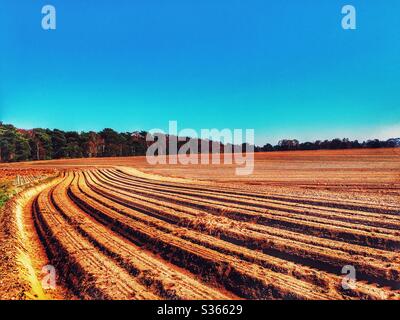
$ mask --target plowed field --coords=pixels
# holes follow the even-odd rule
[[[58,163],[61,174],[24,203],[25,219],[31,219],[32,228],[48,262],[56,268],[59,283],[68,293],[68,297],[93,299],[400,299],[400,204],[397,203],[398,182],[384,181],[392,186],[392,193],[381,192],[382,196],[374,201],[369,201],[373,194],[371,189],[357,198],[343,195],[334,198],[331,187],[315,194],[317,184],[299,185],[291,192],[284,192],[282,181],[258,190],[245,183],[206,183],[205,179],[176,179],[157,176],[155,171],[144,173],[126,166],[98,165],[68,167]],[[343,287],[343,266],[352,266],[356,272],[356,282],[351,288]],[[391,163],[394,169],[398,163]],[[363,183],[357,182],[358,189]],[[375,189],[386,190],[383,186]]]

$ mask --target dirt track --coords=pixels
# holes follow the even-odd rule
[[[400,210],[396,202],[365,201],[362,197],[356,199],[334,198],[308,192],[284,192],[279,188],[274,192],[235,187],[225,184],[206,184],[202,181],[161,178],[141,174],[129,168],[117,167],[67,169],[46,188],[37,194],[26,207],[27,216],[33,218],[34,227],[50,263],[55,266],[63,286],[71,295],[86,299],[356,299],[400,299]],[[342,268],[347,264],[355,267],[357,279],[356,288],[347,290],[342,287]]]

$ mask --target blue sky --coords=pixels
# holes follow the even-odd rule
[[[255,128],[257,143],[274,142],[281,138],[297,138],[301,140],[341,137],[360,138],[400,136],[400,2],[396,0],[375,1],[301,0],[197,0],[132,0],[128,1],[94,0],[79,1],[53,0],[2,0],[0,7],[0,120],[23,128],[44,127],[72,130],[99,130],[108,126],[120,131],[158,128],[167,129],[169,120],[177,120],[179,129],[188,128]],[[55,5],[57,12],[57,30],[45,32],[41,27],[41,7],[47,4]],[[341,7],[350,3],[357,8],[357,30],[351,31],[341,29]]]

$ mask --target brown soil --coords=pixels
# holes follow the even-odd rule
[[[76,159],[6,165],[0,167],[10,169],[60,170],[63,174],[46,186],[42,183],[22,204],[24,211],[24,227],[27,237],[24,242],[15,219],[15,204],[9,202],[1,219],[2,243],[2,298],[33,298],[25,293],[32,291],[32,281],[21,275],[22,266],[15,263],[14,253],[24,243],[30,243],[26,251],[36,275],[43,263],[55,265],[59,277],[60,289],[47,298],[118,299],[400,299],[400,166],[399,155],[394,149],[304,152],[284,152],[256,154],[254,176],[234,176],[234,166],[210,165],[183,166],[177,165],[150,166],[141,158]],[[345,290],[342,286],[341,268],[350,264],[356,268],[357,283],[354,289]]]

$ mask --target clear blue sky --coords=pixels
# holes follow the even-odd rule
[[[327,0],[167,0],[88,0],[84,1],[56,0],[0,0],[0,120],[23,128],[44,127],[72,130],[99,130],[108,126],[120,131],[159,128],[166,129],[169,120],[178,120],[178,128],[255,128],[257,143],[274,142],[281,138],[309,139],[342,137],[359,138],[400,136],[400,0],[353,0],[349,1]],[[44,31],[41,27],[41,7],[50,3],[57,8],[57,31]],[[346,31],[341,28],[341,6],[351,4],[357,8],[357,31]]]

